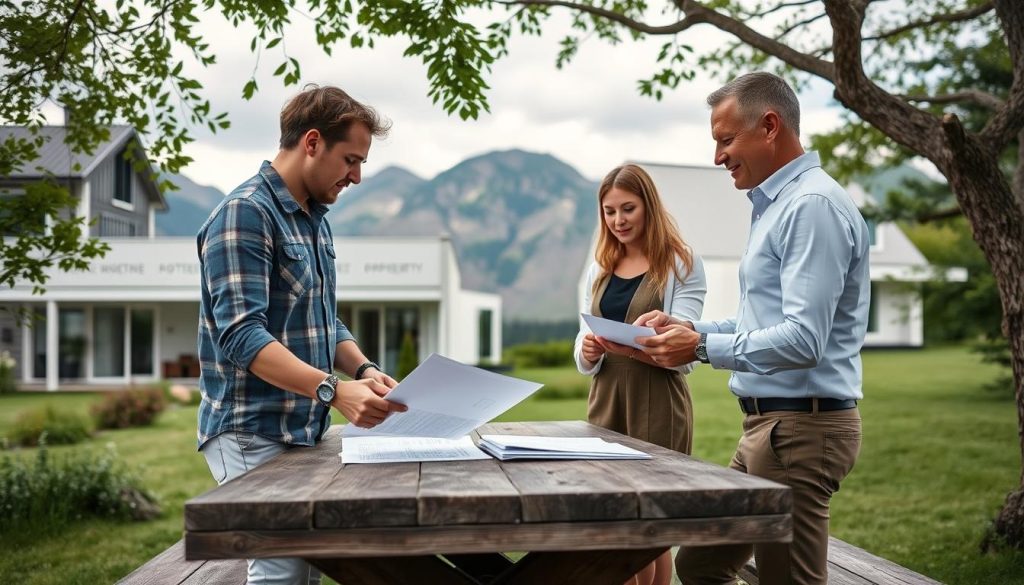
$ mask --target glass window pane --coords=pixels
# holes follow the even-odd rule
[[[58,325],[59,329],[58,348],[58,374],[60,379],[76,379],[85,378],[84,362],[86,338],[85,313],[83,309],[59,309]]]
[[[46,350],[47,338],[46,315],[46,309],[38,306],[34,311],[34,318],[32,322],[33,350],[33,377],[38,378],[46,378]]]
[[[491,345],[493,310],[481,310],[479,313],[479,321],[478,325],[479,339],[478,343],[479,351],[479,359],[490,359],[492,351],[492,343]]]
[[[380,324],[380,311],[376,309],[363,309],[358,312],[357,342],[360,348],[369,360],[380,363],[379,347],[380,334],[379,330]]]
[[[152,309],[132,309],[131,314],[131,374],[136,375],[154,375],[153,350],[154,316]]]
[[[93,366],[94,377],[120,377],[125,375],[124,360],[124,326],[125,312],[124,308],[96,308],[94,312],[94,322],[93,349],[94,353]]]
[[[386,309],[385,344],[386,351],[384,363],[381,364],[384,370],[400,377],[404,377],[418,363],[419,347],[419,310],[415,307],[390,307]],[[403,364],[402,353],[405,344],[407,355]]]

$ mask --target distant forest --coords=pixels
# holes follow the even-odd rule
[[[503,346],[507,347],[527,343],[537,343],[558,340],[573,340],[577,334],[579,325],[577,320],[551,321],[533,321],[516,320],[503,322]]]

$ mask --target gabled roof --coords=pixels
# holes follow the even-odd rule
[[[22,180],[41,178],[49,174],[58,179],[85,179],[104,161],[120,152],[134,137],[138,142],[138,136],[134,129],[128,126],[111,126],[109,139],[100,143],[92,154],[72,153],[70,146],[66,142],[66,126],[42,126],[39,131],[46,139],[39,152],[38,158],[23,165],[6,178]],[[154,180],[146,173],[140,173],[140,177],[151,200],[159,208],[166,208],[166,201]],[[6,141],[9,137],[32,139],[32,135],[27,127],[19,126],[0,126],[0,142]]]
[[[718,167],[636,162],[651,175],[665,205],[678,224],[684,240],[692,244],[697,254],[706,259],[740,259],[745,249],[749,232],[751,204],[743,191],[736,189],[728,172]],[[872,265],[892,265],[926,267],[928,262],[896,224],[886,223],[877,227],[877,246],[872,248],[870,258]],[[859,206],[864,203],[864,192],[858,185],[851,185],[847,190]]]

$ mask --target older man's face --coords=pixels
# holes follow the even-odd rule
[[[712,136],[716,143],[715,164],[724,166],[730,173],[737,189],[748,190],[758,186],[774,172],[772,165],[772,154],[773,142],[769,137],[767,128],[762,124],[764,117],[760,116],[756,122],[750,123],[743,115],[735,98],[730,97],[720,103],[712,109],[711,116]]]

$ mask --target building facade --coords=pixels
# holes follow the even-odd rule
[[[91,158],[71,160],[62,139],[63,127],[47,128],[52,135],[37,164],[62,178],[79,201],[75,214],[95,219],[89,235],[102,238],[112,249],[83,272],[50,272],[44,295],[35,294],[28,282],[0,290],[0,336],[0,351],[9,351],[18,363],[18,378],[23,387],[44,387],[52,391],[66,384],[128,385],[164,379],[190,379],[198,377],[197,346],[200,293],[200,274],[196,244],[193,238],[155,237],[154,213],[167,205],[149,174],[121,164],[124,152],[138,143],[133,129],[113,128],[111,139]],[[335,238],[339,314],[368,357],[393,373],[404,341],[411,341],[419,361],[435,352],[466,363],[501,361],[501,303],[499,295],[463,290],[455,250],[447,236],[432,238]],[[39,174],[28,173],[4,178],[0,188],[6,196],[19,196],[19,185],[39,178]],[[0,128],[0,140],[21,128]]]

